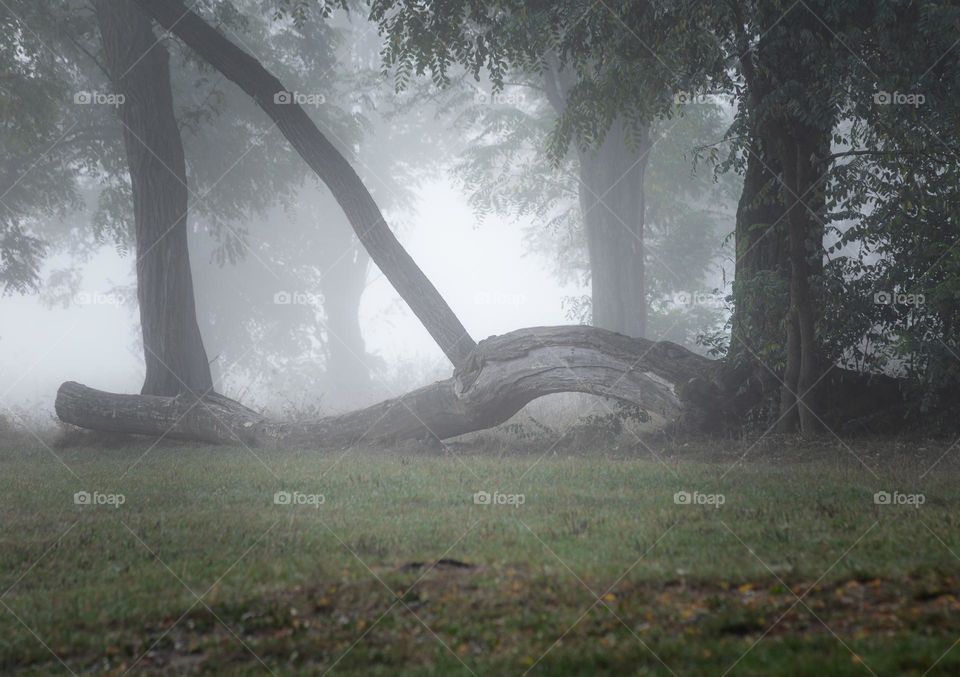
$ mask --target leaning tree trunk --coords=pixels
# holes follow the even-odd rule
[[[208,361],[197,322],[186,230],[188,196],[183,146],[174,113],[167,49],[154,35],[150,19],[131,0],[98,0],[95,4],[105,59],[116,92],[124,97],[123,104],[118,106],[132,187],[136,232],[137,284],[146,371],[142,393],[148,395],[175,396],[186,390],[200,396],[213,388]]]
[[[377,265],[454,365],[460,366],[476,344],[443,298],[402,246],[389,228],[377,205],[350,164],[320,131],[279,80],[265,69],[261,63],[238,47],[178,0],[133,0],[163,27],[177,36],[210,65],[252,97],[258,105],[276,124],[280,132],[327,186],[343,210],[361,242]]]
[[[644,225],[644,178],[650,145],[648,128],[637,130],[637,138],[629,139],[623,119],[619,119],[612,125],[599,149],[579,151],[580,203],[588,249],[591,281],[592,317],[594,326],[641,338],[646,334],[647,305],[645,288]]]

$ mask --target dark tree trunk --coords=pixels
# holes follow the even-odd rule
[[[818,130],[802,124],[786,129],[779,142],[784,181],[788,190],[785,196],[792,206],[787,212],[791,273],[787,360],[781,401],[782,427],[783,432],[801,432],[807,436],[822,433],[822,410],[817,383],[824,367],[816,332],[818,316],[812,281],[822,270],[824,227],[818,218],[823,208],[822,170],[824,166],[819,159],[829,153],[830,130]]]
[[[99,0],[95,3],[105,59],[116,92],[126,98],[118,108],[132,185],[136,231],[137,283],[146,372],[142,394],[174,396],[186,391],[200,396],[213,388],[209,366],[196,318],[194,293],[189,261],[186,230],[188,195],[183,147],[174,114],[167,49],[154,35],[150,19],[130,0]]]
[[[132,0],[162,26],[177,36],[214,68],[245,91],[277,125],[278,129],[330,190],[340,205],[361,242],[374,261],[454,365],[460,366],[476,345],[447,303],[398,241],[387,225],[377,205],[350,164],[320,131],[302,108],[285,95],[288,91],[278,79],[266,70],[259,61],[236,46],[178,0]]]
[[[815,129],[787,111],[761,111],[761,104],[780,83],[792,80],[816,82],[816,74],[805,73],[803,54],[771,53],[763,38],[751,47],[740,3],[731,3],[735,16],[735,30],[741,51],[740,66],[747,85],[747,114],[750,121],[749,162],[737,220],[737,259],[733,332],[723,383],[728,392],[773,392],[769,379],[754,379],[760,386],[743,388],[744,365],[759,365],[779,381],[779,430],[817,435],[821,430],[822,409],[817,384],[822,364],[816,330],[819,313],[812,282],[822,272],[823,226],[815,215],[823,213],[824,191],[820,181],[827,167],[817,160],[828,153],[832,129]],[[791,18],[799,22],[798,30],[821,31],[816,18],[802,13]],[[770,191],[777,199],[756,199],[774,181],[781,185]],[[775,223],[777,227],[762,228],[756,236],[750,234],[763,222]],[[781,280],[788,280],[784,297]]]
[[[735,228],[735,278],[733,284],[734,310],[731,320],[731,340],[722,375],[724,386],[735,400],[735,408],[743,416],[751,415],[756,420],[774,421],[778,407],[780,385],[774,372],[783,355],[783,314],[775,311],[787,307],[789,278],[788,246],[779,178],[779,160],[766,151],[766,146],[759,134],[755,133],[748,146],[744,184],[737,210]]]
[[[633,143],[629,140],[622,120],[616,120],[597,150],[579,151],[580,200],[590,264],[593,324],[598,327],[640,338],[646,334],[647,305],[645,287],[644,226],[644,177],[650,145],[648,129],[642,127]]]

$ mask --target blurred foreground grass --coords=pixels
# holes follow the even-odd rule
[[[210,673],[503,674],[591,674],[605,672],[644,674],[743,674],[956,674],[960,664],[960,606],[957,600],[960,506],[957,465],[948,444],[839,443],[799,449],[786,442],[760,445],[707,443],[632,450],[538,449],[495,458],[481,449],[300,452],[176,446],[51,450],[41,446],[0,449],[0,672]],[[75,493],[88,492],[91,504],[76,504]]]

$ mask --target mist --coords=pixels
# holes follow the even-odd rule
[[[143,381],[144,367],[136,306],[134,260],[105,245],[79,267],[81,281],[66,307],[37,295],[11,295],[0,300],[4,326],[0,348],[0,377],[5,385],[4,404],[45,423],[53,416],[53,399],[65,373],[98,389],[136,393]],[[563,299],[590,291],[584,284],[558,284],[549,257],[529,249],[524,242],[524,228],[531,225],[497,217],[478,224],[461,190],[439,178],[418,189],[410,217],[411,225],[400,236],[405,246],[444,293],[472,333],[480,337],[499,334],[530,324],[545,325],[566,323]],[[382,366],[381,391],[391,392],[390,380],[402,364],[411,372],[400,385],[419,387],[446,369],[444,356],[375,266],[370,266],[358,315],[367,349]],[[230,389],[246,393],[259,404],[277,411],[292,400],[264,386],[253,373],[230,379]],[[217,284],[221,268],[216,261],[194,260],[193,267],[209,266],[210,287],[196,291],[211,306],[230,289]],[[317,390],[308,394],[334,410],[342,410],[353,401],[338,401],[339,393]],[[259,222],[249,247],[262,245],[273,229],[269,222]],[[47,262],[44,273],[75,265],[67,252]],[[250,255],[239,265],[270,269]],[[454,250],[470,252],[470,256],[453,260],[444,253]],[[376,392],[370,392],[362,403],[367,405]],[[314,301],[323,304],[320,294],[314,292]]]
[[[479,0],[0,0],[0,670],[1,674],[550,675],[584,674],[953,675],[960,671],[958,579],[960,484],[960,9],[955,3],[746,0],[660,2]]]

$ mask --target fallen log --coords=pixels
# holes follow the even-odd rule
[[[523,329],[482,340],[452,377],[364,409],[311,422],[274,422],[234,401],[214,394],[198,399],[187,394],[169,397],[106,393],[71,381],[63,384],[57,393],[56,412],[63,422],[95,430],[249,446],[319,448],[346,447],[362,442],[393,442],[407,439],[448,438],[495,426],[507,420],[532,400],[554,393],[579,392],[614,398],[671,419],[680,415],[686,402],[699,408],[703,389],[688,384],[710,382],[717,363],[672,343],[633,338],[589,326],[560,326]]]

